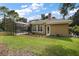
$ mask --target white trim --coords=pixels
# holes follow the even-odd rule
[[[46,36],[50,36],[51,34],[51,26],[50,25],[46,25]],[[49,34],[48,31],[48,26],[49,28]]]

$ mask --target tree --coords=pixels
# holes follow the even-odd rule
[[[15,26],[15,22],[18,18],[19,16],[17,12],[14,11],[16,10],[10,10],[7,8],[3,6],[1,7],[0,8],[0,12],[3,14],[0,14],[4,16],[1,24],[2,29],[7,32],[11,34],[9,35],[14,35],[16,29]]]
[[[15,25],[16,25],[14,21],[10,18],[6,18],[5,23],[5,31],[8,32],[9,35],[14,35],[16,31]],[[4,23],[4,22],[3,21],[3,23]]]
[[[44,17],[46,18],[44,19],[48,19],[48,15]]]
[[[51,17],[54,19],[56,19],[56,17]]]
[[[75,14],[73,16],[73,20],[72,18],[73,22],[72,25],[78,25],[79,27],[79,8],[76,13],[75,11]]]
[[[45,20],[45,14],[41,14],[41,19],[44,20]]]
[[[8,14],[8,18],[6,22],[6,31],[10,33],[10,35],[14,35],[16,31],[16,25],[15,20],[16,22],[19,17],[18,13],[16,12],[14,11],[16,10],[10,10],[9,12],[8,10],[7,16]]]
[[[19,18],[17,21],[23,22],[27,22],[27,18],[21,17],[23,18]]]
[[[76,4],[74,3],[64,3],[62,4],[61,4],[60,8],[60,12],[63,16],[63,19],[65,19],[65,17],[68,13],[70,10],[74,9]]]
[[[73,33],[79,36],[79,26],[76,25],[71,28],[71,29]]]
[[[0,8],[0,12],[2,16],[3,14],[3,19],[4,23],[3,25],[4,27],[4,31],[5,29],[5,20],[7,19],[5,19],[7,16],[7,12],[10,10],[4,6],[1,6]]]
[[[15,21],[19,18],[19,14],[16,12],[14,11],[16,10],[12,10],[7,13],[9,18],[13,19]]]
[[[6,16],[8,11],[10,10],[4,6],[0,6],[0,11],[4,17],[3,17],[5,20],[5,16]]]

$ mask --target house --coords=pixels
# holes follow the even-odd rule
[[[57,20],[50,17],[52,16],[48,15],[48,19],[43,20],[33,21],[30,22],[31,26],[31,29],[32,33],[43,34],[48,36],[51,35],[56,35],[65,36],[69,36],[69,24],[72,22],[69,20]]]
[[[48,18],[44,20],[34,20],[26,23],[22,22],[16,22],[17,26],[16,24],[17,32],[29,32],[29,31],[36,34],[42,34],[47,36],[52,35],[66,36],[69,36],[69,24],[72,22],[69,20],[56,20],[56,19],[51,17],[51,14],[48,14]]]

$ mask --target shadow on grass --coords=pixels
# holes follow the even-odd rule
[[[52,36],[48,36],[48,38],[55,39],[61,40],[68,41],[72,42],[71,37],[62,37]]]
[[[43,53],[43,55],[48,56],[79,56],[79,53],[76,51],[71,49],[65,48],[59,45],[53,45],[55,46],[51,46],[47,47]]]

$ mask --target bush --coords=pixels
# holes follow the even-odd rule
[[[79,26],[76,25],[71,28],[71,32],[74,33],[74,34],[79,36]]]
[[[73,28],[74,33],[75,32],[79,32],[79,26],[75,25]]]

